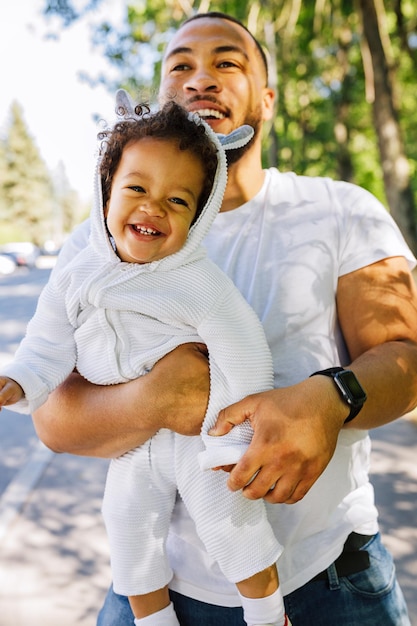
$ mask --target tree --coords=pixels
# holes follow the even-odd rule
[[[395,105],[393,92],[394,68],[390,69],[383,45],[376,5],[374,0],[360,0],[360,7],[362,12],[364,33],[370,53],[371,65],[368,69],[373,88],[372,104],[375,128],[377,132],[387,199],[393,215],[412,248],[417,251],[417,230],[414,201],[410,181],[410,170],[404,147],[400,125],[398,111]]]
[[[4,217],[18,235],[19,239],[29,240],[37,244],[42,244],[44,239],[44,225],[52,216],[52,185],[47,168],[39,153],[38,149],[26,126],[20,105],[16,101],[11,104],[10,121],[5,144],[6,169],[3,185],[4,195],[7,204],[4,213]]]
[[[64,233],[70,233],[76,224],[80,223],[83,218],[82,209],[78,195],[71,187],[66,174],[64,163],[60,162],[52,173],[52,180],[54,193],[53,196],[53,218],[51,222],[51,231],[50,238],[58,244],[62,243]]]
[[[65,233],[69,233],[82,217],[79,197],[70,187],[63,163],[59,164],[55,172],[51,174],[41,156],[35,143],[26,126],[21,107],[17,102],[12,102],[9,119],[4,137],[0,139],[0,200],[1,242],[16,240],[28,240],[42,246],[47,239],[53,240],[57,246],[61,244]]]
[[[6,181],[7,171],[6,148],[6,144],[4,139],[0,136],[0,181]],[[6,219],[6,213],[7,203],[3,187],[3,182],[0,185],[0,222],[5,221]]]
[[[197,12],[220,10],[241,19],[265,46],[271,58],[271,82],[278,90],[277,114],[265,138],[264,165],[277,165],[282,170],[293,170],[301,174],[337,177],[357,183],[374,193],[391,211],[413,249],[417,252],[416,224],[417,170],[417,110],[415,106],[415,78],[417,66],[417,21],[414,0],[358,0],[359,4],[343,0],[317,0],[313,3],[294,0],[157,0],[151,2],[127,0],[125,24],[119,33],[108,21],[96,30],[95,42],[120,72],[120,84],[134,93],[155,93],[159,80],[162,48],[182,20]],[[59,4],[72,5],[72,0],[45,0],[45,6],[55,5],[55,15],[59,13]],[[375,80],[370,91],[369,67]],[[392,126],[396,132],[388,137],[387,129]],[[106,83],[105,75],[98,78]]]

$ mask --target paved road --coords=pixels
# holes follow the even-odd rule
[[[0,417],[0,626],[94,626],[97,609],[101,604],[110,580],[107,543],[100,513],[101,500],[107,461],[52,454],[38,442],[30,418],[4,410]],[[416,514],[417,492],[417,422],[407,418],[373,432],[372,470],[384,539],[395,556],[399,578],[408,601],[413,626],[417,626],[417,533]],[[0,364],[10,358],[24,332],[26,321],[34,311],[37,296],[48,275],[48,269],[39,269],[0,279]]]
[[[372,434],[373,447],[372,460],[372,481],[375,487],[376,501],[380,515],[380,524],[386,545],[394,555],[399,579],[408,604],[412,626],[417,626],[417,460],[417,416],[413,415],[381,428],[374,430]]]
[[[100,507],[107,461],[53,454],[38,441],[30,418],[4,409],[0,414],[0,626],[92,626],[110,580],[106,537],[101,518]],[[26,324],[35,309],[38,296],[49,275],[49,268],[29,270],[22,269],[12,276],[0,277],[0,365],[10,359],[25,331]]]

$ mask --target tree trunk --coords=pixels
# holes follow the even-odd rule
[[[417,231],[414,201],[410,183],[410,171],[408,162],[405,154],[397,112],[394,105],[393,94],[389,68],[382,42],[375,0],[359,0],[359,4],[362,14],[364,35],[369,48],[372,61],[374,95],[373,102],[373,114],[381,159],[386,197],[391,213],[413,251],[417,252]]]
[[[352,79],[350,75],[350,67],[348,57],[348,53],[352,40],[352,33],[346,26],[340,34],[338,38],[339,48],[337,56],[341,70],[341,85],[340,94],[336,101],[334,133],[339,149],[337,157],[338,163],[339,179],[349,182],[353,182],[354,175],[354,171],[351,155],[349,148],[350,136],[350,112],[352,83]]]
[[[277,107],[278,95],[278,76],[277,61],[278,55],[274,28],[271,16],[269,18],[264,25],[264,34],[265,40],[269,54],[269,86],[274,89],[276,96],[273,119],[268,132],[269,143],[268,150],[268,167],[277,167],[279,162],[278,156],[279,148],[279,142],[275,124],[275,116]]]

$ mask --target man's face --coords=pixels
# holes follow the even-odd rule
[[[218,18],[200,18],[182,26],[168,45],[163,62],[160,95],[161,103],[173,99],[190,111],[195,111],[208,122],[215,132],[227,134],[242,124],[250,124],[255,130],[255,135],[259,133],[263,121],[270,118],[272,111],[273,93],[266,86],[266,72],[260,55],[253,40],[247,32],[237,24]]]

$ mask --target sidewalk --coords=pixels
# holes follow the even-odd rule
[[[417,626],[417,411],[411,416],[374,430],[372,434],[373,447],[371,479],[375,489],[377,506],[379,510],[381,531],[386,545],[394,556],[397,570],[398,578],[407,601],[412,626]]]
[[[54,455],[39,445],[26,468],[26,476],[21,471],[20,482],[15,479],[12,486],[4,495],[3,504],[8,500],[9,514],[0,508],[0,626],[95,626],[97,610],[101,605],[110,581],[107,542],[101,518],[100,508],[107,462],[67,455]],[[404,419],[374,432],[373,475],[382,531],[387,545],[395,555],[399,578],[408,601],[412,626],[417,626],[417,532],[416,515],[417,493],[417,423]],[[25,502],[21,513],[13,520],[10,511],[21,497]],[[29,483],[37,481],[36,472],[41,475],[35,487],[32,491]]]
[[[98,607],[102,604],[111,579],[108,561],[107,540],[101,517],[100,508],[107,465],[107,461],[64,455],[50,455],[44,454],[44,471],[35,489],[28,494],[28,499],[20,515],[7,526],[0,548],[0,626],[95,626]],[[28,478],[21,475],[21,483],[9,499],[11,506],[25,490]],[[45,449],[40,448],[37,455],[42,457]]]

